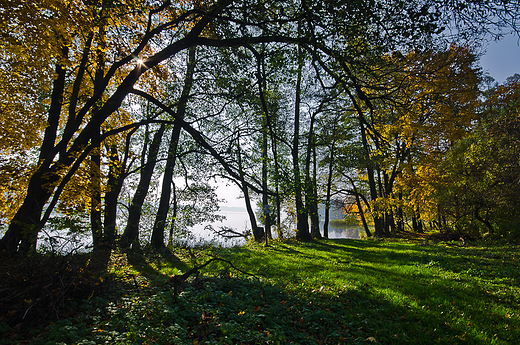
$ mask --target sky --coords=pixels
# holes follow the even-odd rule
[[[502,84],[506,79],[508,77],[520,72],[520,49],[519,40],[517,36],[513,34],[509,34],[499,41],[490,42],[487,48],[485,55],[481,57],[480,64],[484,71],[489,73],[498,83]]]

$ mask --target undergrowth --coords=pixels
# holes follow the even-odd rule
[[[88,281],[83,282],[83,293],[76,296],[64,294],[58,312],[44,323],[40,317],[27,322],[19,320],[12,322],[8,315],[12,310],[2,310],[0,325],[0,344],[28,343],[37,344],[359,344],[515,344],[520,337],[520,302],[518,246],[489,247],[485,246],[454,247],[433,243],[392,242],[369,240],[323,240],[309,243],[274,242],[268,247],[253,244],[232,248],[212,248],[138,253],[113,251],[104,263],[88,261],[83,270],[89,270]],[[212,263],[186,280],[175,295],[171,278],[216,257],[230,261],[240,272],[222,261]],[[25,289],[17,292],[22,300],[15,310],[25,312],[23,302]],[[77,264],[75,275],[81,275],[81,265]]]

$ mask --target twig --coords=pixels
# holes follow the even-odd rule
[[[181,275],[175,275],[170,278],[169,281],[174,283],[174,300],[177,301],[178,291],[180,285],[184,283],[186,279],[187,279],[192,275],[196,274],[197,275],[199,274],[199,270],[205,267],[211,263],[215,261],[220,261],[226,263],[234,269],[239,272],[243,274],[251,276],[258,280],[260,279],[256,275],[242,270],[233,265],[230,261],[220,258],[212,258],[200,266],[196,266],[189,270],[185,273]],[[261,287],[263,291],[263,287],[261,286]],[[265,295],[265,290],[264,293]]]
[[[250,231],[239,232],[229,227],[220,227],[220,229],[218,230],[214,230],[215,233],[220,236],[226,238],[238,238],[242,237],[246,239],[247,240],[251,234]]]

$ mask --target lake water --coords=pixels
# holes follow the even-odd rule
[[[51,234],[42,232],[39,237],[39,248],[45,247],[62,252],[71,252],[76,250],[83,251],[87,250],[91,245],[91,238],[88,233],[83,235],[77,234],[72,237],[66,230],[54,231]],[[208,223],[197,225],[192,231],[192,238],[188,239],[183,238],[176,241],[176,243],[189,246],[194,246],[211,243],[224,246],[234,246],[246,244],[244,238],[225,239],[206,229]],[[238,232],[249,231],[251,228],[248,215],[245,209],[234,207],[222,207],[220,214],[226,216],[226,220],[211,224],[217,231],[221,226],[229,227]],[[329,226],[329,238],[334,239],[348,238],[359,239],[362,227],[351,226],[344,228],[340,228]],[[322,231],[324,222],[320,221],[320,230]],[[276,232],[273,227],[273,236],[276,237]],[[296,223],[291,227],[296,229]]]
[[[224,226],[234,229],[239,232],[243,232],[251,229],[249,218],[246,211],[235,208],[226,209],[224,206],[220,214],[226,216],[226,220],[220,223],[212,223],[213,227],[217,228]],[[334,239],[340,239],[344,238],[359,239],[363,228],[359,226],[349,226],[342,228],[333,227],[329,225],[329,238]],[[215,237],[214,234],[204,229],[207,224],[196,226],[193,231],[194,235],[202,240],[206,240],[219,243],[223,241],[222,238]],[[246,242],[243,240],[235,240],[231,241],[225,241],[221,244],[231,245],[230,244],[238,245]],[[324,221],[320,221],[320,230],[323,236],[323,231]],[[273,236],[276,236],[276,232],[273,228]],[[296,224],[292,227],[296,229]]]
[[[348,226],[344,228],[339,228],[333,227],[329,225],[328,230],[329,234],[329,238],[333,239],[338,238],[338,239],[345,238],[357,239],[361,238],[360,234],[363,230],[364,229],[360,226]],[[320,229],[323,229],[324,222],[320,222]]]

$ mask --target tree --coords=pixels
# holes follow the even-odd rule
[[[121,244],[123,248],[131,246],[134,248],[139,248],[139,233],[138,229],[144,200],[145,200],[153,173],[163,134],[165,130],[165,126],[163,123],[156,132],[150,145],[148,153],[146,153],[148,148],[147,143],[147,138],[145,138],[145,144],[143,145],[142,162],[144,163],[141,168],[140,177],[139,182],[129,208],[129,214],[127,224],[123,235],[121,239]],[[145,134],[148,138],[148,133]],[[146,158],[146,164],[144,162]]]
[[[430,220],[438,218],[438,205],[435,201],[433,185],[438,181],[439,174],[438,167],[451,145],[464,136],[472,129],[472,124],[479,119],[479,85],[481,81],[480,72],[475,65],[476,57],[468,49],[452,45],[447,51],[417,54],[413,52],[407,56],[406,66],[403,70],[410,74],[408,86],[403,89],[405,98],[399,101],[406,107],[396,108],[397,118],[386,126],[387,131],[381,131],[387,139],[393,135],[396,139],[393,158],[385,163],[388,177],[386,187],[386,195],[395,200],[391,204],[406,208],[412,217],[414,230],[422,231],[419,219]],[[399,191],[399,196],[392,194],[396,184]],[[403,191],[406,200],[403,205]]]
[[[327,171],[322,175],[325,176],[325,194],[322,199],[324,207],[324,216],[323,237],[328,239],[328,231],[330,216],[330,210],[332,205],[333,187],[334,178],[337,174],[338,168],[338,148],[345,139],[344,132],[345,127],[341,123],[345,119],[338,104],[337,113],[334,112],[330,113],[326,112],[324,117],[320,119],[319,126],[321,128],[320,143],[324,150],[322,158],[319,163],[320,167],[325,167]]]
[[[397,52],[373,57],[370,64],[365,65],[363,74],[353,75],[354,71],[345,63],[341,65],[342,71],[350,76],[352,87],[344,90],[352,106],[357,122],[361,152],[358,165],[368,186],[369,194],[366,199],[371,203],[367,207],[373,217],[376,236],[381,236],[403,226],[395,223],[395,213],[400,220],[404,205],[415,222],[415,229],[420,231],[420,215],[426,211],[431,215],[432,201],[421,187],[428,185],[416,179],[423,173],[431,171],[430,166],[441,157],[452,142],[463,135],[471,128],[471,124],[477,117],[479,74],[475,66],[475,56],[466,49],[453,46],[446,51],[411,52],[405,56]],[[407,201],[403,200],[402,190],[407,190]],[[330,72],[338,80],[340,76]]]
[[[118,150],[118,146],[115,140],[111,140],[106,142],[109,162],[109,167],[107,183],[104,201],[104,239],[109,245],[113,245],[115,240],[117,228],[117,207],[118,201],[123,185],[124,180],[128,174],[127,169],[130,147],[131,135],[138,129],[136,127],[126,135],[124,148],[123,157],[121,158]],[[113,136],[111,139],[115,139]]]
[[[159,248],[164,247],[164,231],[170,203],[171,193],[171,187],[173,180],[173,175],[177,153],[177,148],[181,130],[181,126],[174,121],[174,125],[168,149],[168,154],[166,160],[166,164],[162,184],[161,196],[155,221],[151,238],[151,242],[154,247]],[[196,49],[191,47],[188,51],[188,65],[182,93],[177,104],[177,114],[182,120],[185,114],[189,96],[193,80],[196,58]]]
[[[304,190],[301,180],[301,175],[299,164],[300,159],[299,154],[300,126],[301,87],[303,63],[304,63],[303,52],[299,48],[298,55],[297,78],[296,82],[294,112],[295,112],[294,121],[294,128],[293,141],[291,149],[292,153],[292,159],[294,179],[294,184],[295,202],[297,221],[297,231],[296,238],[302,241],[309,241],[311,238],[308,225],[308,215],[305,209],[302,194]]]
[[[225,4],[219,2],[207,8],[203,6],[189,9],[180,9],[180,12],[170,11],[172,5],[168,2],[156,8],[150,7],[139,7],[133,2],[125,3],[116,8],[108,8],[85,5],[79,2],[73,4],[77,13],[85,14],[92,25],[78,25],[75,29],[67,27],[60,32],[78,32],[76,41],[68,36],[55,42],[58,59],[58,77],[65,67],[62,63],[72,64],[77,63],[78,73],[72,85],[84,85],[90,54],[96,29],[110,18],[115,25],[106,28],[107,32],[115,34],[125,26],[128,30],[126,35],[118,35],[118,40],[124,38],[127,45],[134,48],[130,51],[113,42],[109,46],[111,55],[115,61],[106,72],[101,85],[90,89],[75,89],[69,96],[76,100],[81,93],[85,101],[80,105],[70,101],[70,111],[65,121],[59,121],[64,94],[61,77],[55,80],[51,103],[58,105],[50,107],[48,118],[51,125],[47,129],[40,150],[41,162],[29,181],[25,200],[13,218],[7,231],[1,241],[2,247],[12,253],[19,252],[28,253],[35,250],[37,234],[42,226],[41,215],[46,201],[50,198],[64,173],[78,160],[82,160],[97,143],[92,141],[97,128],[121,107],[124,100],[143,74],[184,49],[188,46],[198,44],[196,38],[200,35],[217,12],[225,8]],[[173,42],[162,47],[156,51],[150,51],[151,38],[158,38],[167,30],[176,29],[178,33]],[[59,123],[66,123],[63,135],[56,144]],[[67,53],[72,47],[79,56],[79,60],[72,60]],[[150,54],[144,62],[133,63],[139,54]],[[62,9],[67,13],[71,10],[65,6],[56,6],[58,12]],[[164,13],[164,22],[157,21],[160,13]],[[145,32],[144,36],[131,36],[139,32]],[[110,96],[104,97],[111,91]],[[55,17],[59,18],[62,12]]]
[[[295,45],[319,63],[324,72],[335,71],[334,77],[347,90],[364,102],[362,90],[357,80],[367,69],[357,67],[369,64],[367,57],[380,55],[393,49],[422,44],[443,31],[448,11],[456,9],[464,20],[463,14],[478,14],[480,8],[489,9],[503,24],[505,19],[514,22],[516,11],[509,17],[512,5],[500,1],[472,2],[470,7],[443,1],[402,1],[349,2],[330,0],[316,3],[277,1],[272,2],[219,0],[212,2],[188,1],[177,2],[165,1],[160,3],[134,0],[118,1],[80,1],[70,2],[41,0],[36,7],[29,4],[2,4],[2,30],[6,43],[2,50],[1,81],[16,80],[16,84],[3,83],[1,94],[6,97],[5,115],[2,120],[4,129],[17,122],[26,135],[22,146],[6,164],[19,163],[18,156],[31,150],[38,153],[29,166],[15,166],[13,170],[32,173],[29,179],[16,181],[25,191],[17,196],[18,207],[0,243],[10,254],[35,252],[38,233],[52,212],[68,182],[86,159],[109,137],[146,124],[146,119],[142,122],[116,124],[111,119],[121,111],[132,112],[127,103],[130,93],[147,98],[151,94],[159,94],[172,70],[164,66],[189,47],[248,47],[266,43]],[[238,180],[236,165],[230,164],[195,127],[184,121],[181,127],[222,164],[229,175]],[[13,144],[14,133],[1,142],[6,145]],[[32,109],[36,111],[34,129],[30,123]],[[43,23],[48,30],[36,30],[36,23]],[[99,200],[99,194],[92,194],[92,200]],[[22,96],[22,101],[10,95]],[[197,122],[203,127],[205,120]]]
[[[520,212],[520,206],[517,198],[520,186],[518,181],[520,137],[518,133],[520,122],[520,76],[516,75],[507,79],[505,83],[490,90],[483,107],[485,116],[480,122],[478,127],[469,135],[457,141],[448,152],[445,160],[441,165],[440,181],[436,190],[438,201],[447,220],[446,228],[465,234],[480,236],[485,233],[498,237],[518,237],[518,216]]]

